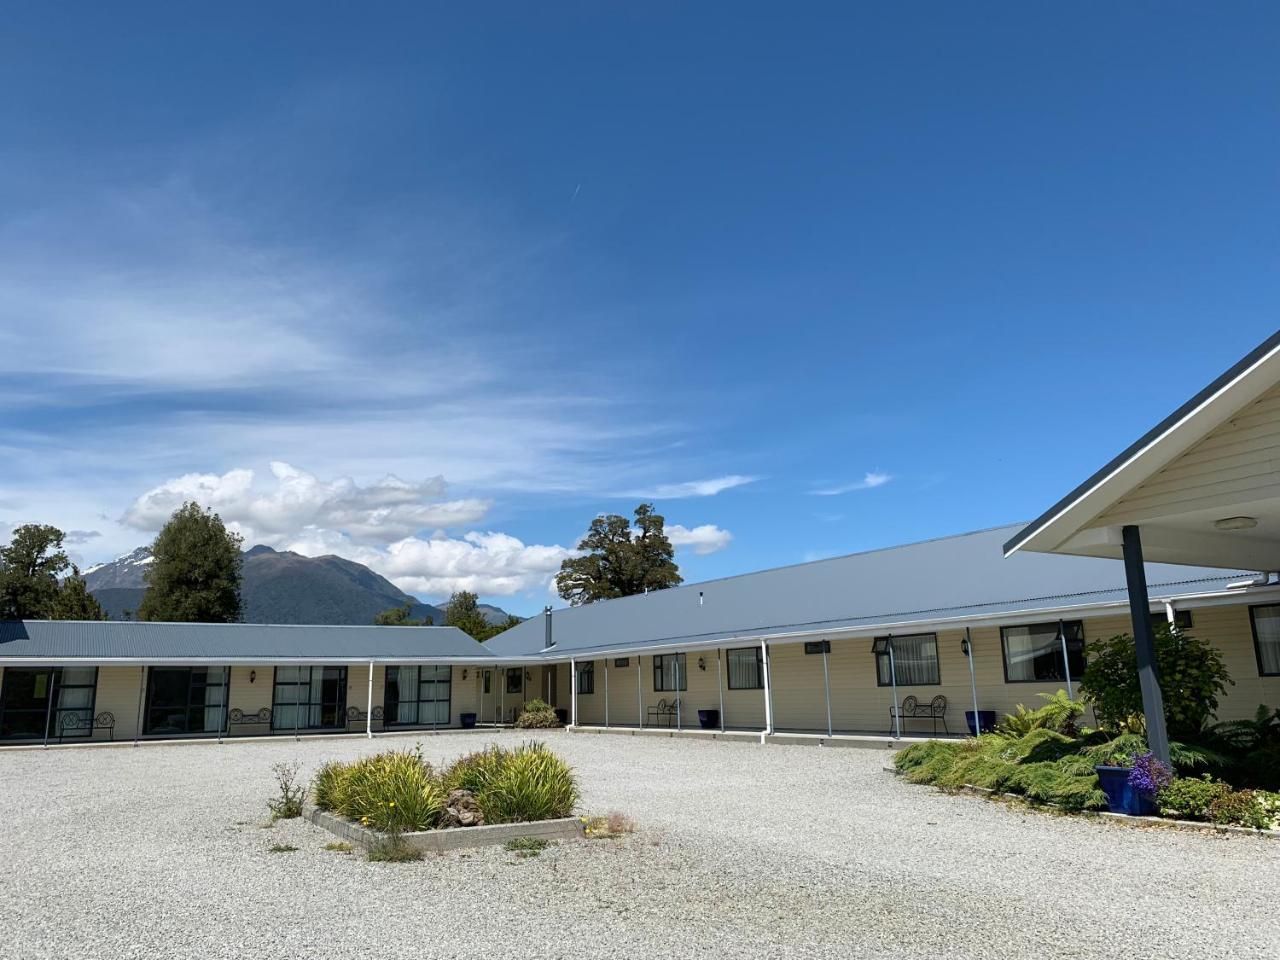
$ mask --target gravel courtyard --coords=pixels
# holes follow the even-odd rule
[[[418,863],[382,864],[322,849],[334,837],[301,820],[265,827],[274,762],[297,759],[308,773],[326,759],[415,744],[417,737],[180,745],[0,752],[0,806],[5,812],[0,853],[0,958],[117,958],[724,957],[1028,957],[1273,958],[1280,953],[1280,843],[1261,839],[1135,829],[1044,814],[908,785],[884,771],[881,751],[565,734],[544,737],[580,771],[586,812],[630,814],[639,828],[626,839],[570,842],[523,861],[497,847],[434,857]],[[421,737],[428,759],[442,761],[495,740],[515,745],[521,736],[488,732]],[[270,853],[272,843],[298,846],[297,852]]]

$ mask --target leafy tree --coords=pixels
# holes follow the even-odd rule
[[[10,544],[0,549],[0,619],[103,620],[107,616],[97,601],[87,590],[85,582],[62,548],[64,533],[55,526],[30,524],[15,529]],[[69,568],[72,573],[62,577]]]
[[[491,635],[491,625],[479,609],[477,594],[467,591],[456,591],[451,596],[446,607],[445,625],[459,628],[477,640],[482,642]]]
[[[556,580],[559,595],[573,605],[649,592],[679,585],[683,579],[674,560],[674,550],[665,533],[663,516],[655,513],[652,504],[641,504],[634,510],[634,525],[621,515],[602,515],[594,519],[587,534],[577,545],[584,555],[564,560]]]
[[[1170,738],[1194,738],[1217,712],[1219,695],[1232,683],[1220,652],[1212,644],[1177,629],[1166,622],[1154,622],[1155,656]],[[1081,683],[1082,696],[1093,702],[1100,722],[1109,727],[1125,727],[1131,719],[1143,715],[1143,705],[1137,670],[1136,648],[1132,636],[1124,634],[1090,644],[1088,651],[1089,658]]]
[[[407,602],[401,606],[390,608],[377,614],[374,619],[374,625],[393,626],[431,626],[434,620],[429,616],[419,620],[415,620],[411,616],[412,604]]]
[[[153,559],[145,574],[147,590],[137,611],[139,620],[181,622],[238,622],[241,618],[241,535],[228,531],[219,516],[189,501],[176,511],[157,536],[152,546]]]

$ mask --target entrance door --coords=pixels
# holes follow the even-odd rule
[[[278,731],[339,728],[345,726],[347,671],[346,666],[280,666],[275,669],[273,701],[273,728]]]
[[[91,736],[97,667],[73,667],[69,668],[7,668],[3,674],[3,684],[0,688],[0,739],[38,739],[59,737],[60,731],[66,736]]]
[[[147,698],[144,719],[144,733],[151,735],[169,735],[176,736],[219,732],[223,721],[226,695],[227,668],[189,668],[151,667],[148,672]]]

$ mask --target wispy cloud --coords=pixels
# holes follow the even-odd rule
[[[861,490],[872,489],[883,486],[895,478],[890,474],[876,471],[866,473],[861,481],[840,485],[812,490],[811,494],[821,496],[835,496]]]
[[[678,499],[713,496],[724,491],[757,481],[758,477],[738,475],[728,475],[715,478],[677,483],[660,484],[649,488],[630,491],[620,495],[654,500]]]
[[[689,528],[679,524],[665,525],[665,531],[672,545],[678,548],[689,547],[696,555],[706,555],[726,548],[733,538],[731,533],[713,524],[705,524]]]

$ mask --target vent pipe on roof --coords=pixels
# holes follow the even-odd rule
[[[703,606],[703,591],[699,591],[698,597],[699,599],[699,606]]]
[[[548,605],[544,607],[544,617],[545,639],[544,647],[547,648],[554,646],[552,619],[552,607]]]

